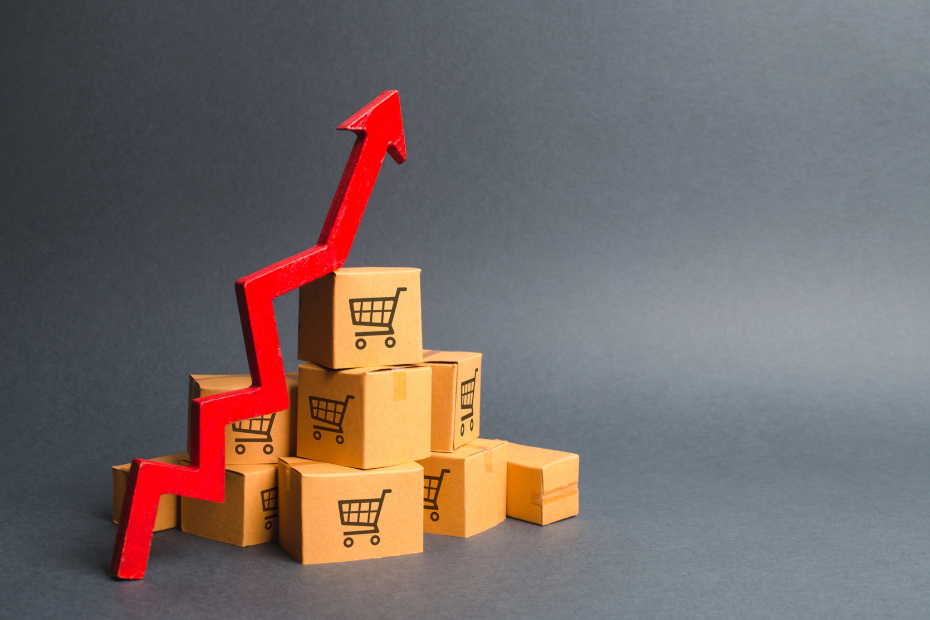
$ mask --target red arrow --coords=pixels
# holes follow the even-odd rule
[[[287,409],[289,401],[273,306],[275,298],[338,269],[346,260],[386,152],[400,165],[406,160],[406,150],[398,91],[386,91],[337,128],[356,132],[357,138],[316,246],[237,281],[235,287],[252,382],[249,388],[196,399],[192,403],[191,448],[191,467],[185,467],[140,459],[133,460],[127,486],[110,569],[118,578],[141,579],[145,574],[159,500],[164,493],[220,502],[225,498],[225,428],[229,423]]]

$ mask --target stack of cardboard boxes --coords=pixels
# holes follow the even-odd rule
[[[180,525],[183,531],[244,547],[276,539],[299,562],[309,564],[382,557],[422,552],[423,532],[466,537],[485,531],[510,516],[543,525],[578,514],[578,455],[480,438],[481,353],[423,351],[420,306],[420,270],[411,268],[344,268],[301,288],[298,335],[299,372],[287,374],[291,405],[287,410],[228,425],[226,447],[226,497],[223,503],[163,496],[156,530]],[[191,375],[189,400],[250,386],[248,375]],[[114,522],[118,517],[129,466],[114,467]],[[160,459],[184,464],[185,452]]]

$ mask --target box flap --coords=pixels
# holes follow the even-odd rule
[[[417,470],[422,470],[422,466],[415,462],[401,464],[389,467],[371,469],[363,470],[310,460],[303,460],[303,463],[293,463],[292,468],[302,476],[342,476],[371,475],[381,473],[403,472]]]
[[[226,469],[228,472],[246,476],[251,474],[268,472],[271,469],[275,469],[278,465],[274,463],[261,463],[257,464],[239,464],[227,465]]]
[[[234,375],[189,375],[199,386],[201,395],[204,392],[221,393],[250,387],[252,383],[250,374],[236,374]]]
[[[391,369],[388,367],[369,367],[357,368],[337,369],[333,369],[317,364],[310,362],[305,362],[299,365],[299,368],[305,368],[309,370],[313,370],[324,371],[328,373],[335,373],[357,375],[361,375],[370,372],[374,369]]]
[[[452,351],[423,350],[423,364],[436,363],[457,363],[482,357],[481,353],[472,352]]]
[[[482,454],[508,443],[507,441],[501,440],[480,438],[476,438],[467,444],[458,448],[447,456],[468,459]]]
[[[578,459],[577,454],[547,449],[521,445],[510,442],[508,446],[508,462],[513,463],[527,467],[541,468],[558,461],[569,459]]]
[[[178,453],[149,459],[148,460],[178,465],[185,461],[189,462],[189,455],[186,451]],[[129,472],[131,468],[131,463],[132,462],[114,466],[113,468]]]
[[[308,462],[312,462],[307,459],[299,457],[293,456],[286,457],[279,457],[279,462],[291,467],[295,465]]]
[[[347,268],[343,267],[334,272],[337,277],[360,275],[368,275],[388,273],[419,273],[422,269],[409,267],[353,267]]]

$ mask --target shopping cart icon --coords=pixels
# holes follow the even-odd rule
[[[278,501],[277,487],[274,487],[261,492],[263,512],[277,511]],[[264,529],[269,530],[273,527],[273,522],[269,520],[278,516],[277,512],[276,513],[264,516],[265,522]]]
[[[321,439],[322,435],[321,431],[325,431],[337,433],[336,442],[341,445],[344,441],[342,423],[349,401],[353,396],[347,395],[345,401],[340,401],[311,396],[309,398],[311,418],[322,425],[314,425],[313,437],[317,440]]]
[[[439,520],[438,505],[438,497],[444,475],[452,472],[447,469],[442,469],[439,476],[424,476],[424,489],[425,493],[424,500],[424,510],[432,510],[430,517],[434,522]]]
[[[352,317],[353,325],[380,328],[375,331],[363,331],[355,333],[357,339],[355,345],[357,349],[361,350],[365,348],[367,343],[363,336],[378,336],[383,335],[388,336],[385,341],[385,345],[389,348],[393,348],[397,341],[392,337],[394,332],[392,325],[401,291],[406,291],[406,287],[398,287],[395,296],[379,298],[358,298],[349,300]]]
[[[253,436],[251,437],[237,437],[234,441],[238,444],[235,448],[236,453],[241,455],[247,450],[243,443],[260,442],[268,442],[263,448],[264,454],[271,454],[273,449],[271,432],[276,413],[274,413],[241,421],[231,424],[234,432]]]
[[[389,489],[384,489],[380,498],[353,500],[340,500],[338,503],[342,525],[346,527],[363,527],[367,529],[344,531],[344,546],[348,548],[353,546],[354,542],[350,536],[364,534],[373,534],[370,540],[372,545],[378,545],[380,542],[378,522],[386,494],[393,492]]]
[[[478,369],[476,368],[474,377],[461,383],[461,407],[463,411],[467,410],[468,414],[461,416],[461,421],[460,436],[464,436],[465,428],[464,420],[469,420],[469,431],[474,429],[473,409],[474,405],[474,399]]]

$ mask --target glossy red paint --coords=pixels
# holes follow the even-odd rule
[[[224,501],[225,428],[229,423],[286,409],[289,404],[282,357],[273,307],[273,299],[342,267],[347,257],[386,153],[400,165],[407,158],[398,91],[386,91],[337,128],[355,132],[357,137],[322,231],[317,245],[302,253],[272,265],[236,282],[235,287],[252,382],[249,388],[196,399],[192,403],[191,466],[186,467],[139,459],[133,461],[127,486],[111,564],[113,574],[124,579],[140,579],[145,575],[159,499],[163,493],[214,501]]]

